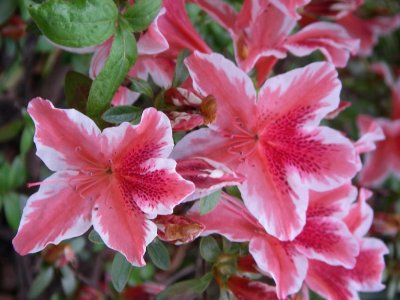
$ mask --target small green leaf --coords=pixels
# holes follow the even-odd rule
[[[28,293],[28,299],[35,299],[48,287],[52,280],[54,276],[54,269],[51,267],[45,267],[47,268],[43,268],[33,282]]]
[[[154,265],[163,270],[168,270],[170,267],[170,259],[168,250],[162,242],[157,239],[155,239],[148,245],[147,250],[150,258],[154,264]]]
[[[112,263],[111,272],[112,282],[114,287],[117,292],[121,292],[124,288],[128,281],[129,277],[132,267],[131,265],[122,254],[118,253],[117,252]]]
[[[20,147],[21,155],[26,155],[31,148],[33,144],[33,140],[34,130],[35,132],[34,126],[30,125],[26,125],[23,131],[20,142]]]
[[[11,121],[2,126],[0,126],[0,142],[5,142],[10,140],[17,136],[23,127],[23,122],[19,119],[17,120]]]
[[[179,295],[179,298],[172,298],[175,299],[184,299],[188,298],[193,295],[200,295],[206,290],[210,283],[213,277],[212,273],[208,272],[202,277],[197,279],[193,279],[179,282],[172,285],[168,287],[157,296],[156,300],[168,299],[168,297],[173,297]]]
[[[221,250],[217,242],[214,238],[210,236],[206,236],[201,239],[200,244],[200,253],[204,260],[211,263],[216,261],[217,257],[221,254]]]
[[[154,99],[154,94],[151,86],[148,82],[142,79],[138,78],[131,78],[131,89],[134,91],[144,95],[152,99],[153,97]]]
[[[161,7],[162,0],[137,0],[134,5],[129,7],[125,13],[124,17],[129,23],[134,32],[140,32],[146,29],[154,19],[160,11]]]
[[[95,230],[91,230],[88,236],[88,238],[92,243],[97,244],[104,244],[104,243],[100,236]]]
[[[76,289],[78,283],[75,277],[75,275],[71,268],[67,266],[65,266],[61,268],[62,277],[61,280],[62,287],[65,294],[70,297],[71,296],[72,296]]]
[[[10,190],[9,181],[8,179],[10,171],[10,166],[6,162],[2,162],[4,163],[0,164],[0,193],[2,193],[6,192]]]
[[[141,118],[142,112],[143,112],[140,108],[133,106],[117,106],[109,109],[102,115],[102,119],[107,122],[110,123],[115,124],[119,124],[123,122],[131,122],[135,124],[139,123]]]
[[[7,222],[12,229],[17,230],[20,222],[21,216],[21,211],[20,198],[18,194],[12,192],[12,193],[5,194],[3,198],[4,209],[5,215]]]
[[[10,171],[8,175],[8,186],[10,189],[14,189],[19,187],[25,183],[26,178],[26,174],[25,161],[20,157],[16,157],[10,167]]]
[[[183,81],[187,80],[186,79],[189,75],[188,71],[184,63],[184,59],[188,56],[189,56],[190,52],[188,49],[183,49],[179,54],[177,58],[176,66],[172,84],[173,87],[177,87],[181,85]]]
[[[120,25],[115,33],[113,42],[109,56],[103,68],[96,78],[93,82],[90,91],[87,106],[87,112],[90,117],[96,118],[109,108],[112,99],[115,93],[127,74],[129,70],[136,60],[137,54],[136,40],[135,39],[127,24],[122,20],[120,20]]]
[[[85,113],[90,89],[92,84],[92,79],[83,74],[73,71],[69,71],[65,78],[65,85],[64,90],[67,103],[69,107],[76,109],[81,112]]]
[[[40,4],[31,3],[29,7],[29,12],[43,34],[55,43],[63,46],[80,48],[100,44],[107,40],[115,32],[115,26],[118,16],[118,9],[112,0],[76,0],[72,1],[64,0],[48,0]]]
[[[200,198],[200,204],[199,202],[200,210],[200,214],[202,215],[206,214],[214,209],[216,205],[217,205],[221,194],[221,190],[218,190],[207,196]]]

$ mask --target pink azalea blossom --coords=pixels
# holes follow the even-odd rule
[[[369,238],[363,237],[371,226],[373,215],[372,209],[367,205],[366,200],[372,194],[368,191],[361,188],[357,203],[353,204],[348,214],[344,219],[349,229],[359,240],[360,248],[360,252],[357,257],[355,266],[351,269],[347,269],[339,266],[332,266],[320,261],[310,260],[306,280],[306,284],[313,290],[325,298],[331,300],[354,299],[359,299],[356,292],[374,292],[382,290],[384,286],[381,282],[385,265],[383,256],[388,253],[388,249],[383,242],[375,238]]]
[[[345,28],[351,37],[355,38],[360,40],[360,46],[359,50],[357,54],[361,56],[367,56],[371,55],[373,47],[377,44],[379,37],[390,33],[396,29],[400,26],[400,14],[392,17],[376,17],[369,19],[362,19],[354,14],[350,14],[336,21]]]
[[[344,17],[358,8],[363,4],[364,0],[311,0],[307,5],[303,7],[302,15],[307,17],[311,16],[312,17],[319,17],[323,16],[334,20]]]
[[[236,13],[220,0],[213,1],[207,0],[196,0],[195,2],[200,6],[228,30],[232,37],[234,45],[236,60],[240,68],[248,73],[255,65],[259,72],[266,73],[259,77],[260,83],[264,80],[274,64],[276,59],[282,59],[290,52],[298,57],[308,55],[312,52],[319,50],[325,55],[327,59],[339,67],[344,67],[347,63],[350,53],[355,53],[358,49],[358,42],[349,36],[347,32],[340,25],[323,22],[312,24],[291,36],[290,34],[296,26],[296,19],[293,15],[296,7],[306,4],[309,1],[280,1],[246,0],[240,12]]]
[[[48,243],[57,244],[63,240],[81,235],[93,225],[107,246],[120,252],[134,265],[141,266],[145,264],[143,257],[146,246],[156,237],[156,226],[151,219],[156,215],[170,214],[175,206],[194,191],[193,184],[183,179],[175,170],[176,162],[167,158],[173,147],[171,128],[168,117],[152,108],[145,110],[139,125],[134,126],[126,122],[115,128],[107,128],[102,133],[92,120],[74,109],[57,109],[48,101],[37,98],[30,102],[28,110],[36,125],[35,141],[38,155],[50,170],[56,172],[40,184],[39,190],[29,198],[23,214],[19,230],[13,242],[16,251],[22,255],[42,250]]]
[[[217,54],[206,55],[195,52],[186,62],[196,90],[201,95],[212,95],[217,103],[217,114],[216,121],[205,128],[189,133],[175,147],[172,156],[178,160],[191,157],[204,157],[224,164],[238,174],[242,174],[246,179],[239,187],[246,206],[270,234],[282,240],[292,240],[300,233],[305,223],[309,189],[320,191],[332,189],[346,182],[353,177],[357,170],[356,152],[352,143],[336,131],[325,127],[318,127],[320,120],[327,114],[336,109],[339,103],[340,84],[334,66],[329,63],[316,63],[270,79],[263,85],[257,94],[249,77],[231,62]]]
[[[358,123],[361,135],[368,131],[368,128],[375,127],[380,127],[383,132],[385,139],[376,140],[376,146],[370,149],[375,151],[365,154],[365,163],[363,168],[360,173],[359,180],[364,186],[375,186],[379,185],[392,174],[400,178],[400,146],[399,142],[400,136],[400,79],[395,80],[389,70],[388,66],[382,63],[373,65],[373,70],[380,75],[382,75],[386,83],[389,87],[392,95],[391,102],[391,119],[381,118],[374,118],[367,116],[359,116]]]
[[[202,235],[208,235],[214,233],[218,233],[235,242],[249,242],[249,252],[253,255],[258,267],[263,273],[271,275],[276,284],[276,293],[280,299],[299,290],[306,275],[308,262],[309,259],[316,259],[332,265],[353,268],[359,251],[358,243],[341,219],[355,197],[355,189],[349,185],[344,185],[332,191],[321,193],[313,192],[311,199],[310,206],[307,212],[307,223],[302,233],[291,242],[283,242],[268,234],[264,229],[239,201],[227,194],[223,194],[216,207],[208,214],[201,216],[198,211],[198,204],[189,212],[189,216],[206,226]]]
[[[167,88],[171,86],[175,67],[175,61],[179,52],[186,48],[192,51],[196,50],[207,53],[211,51],[193,27],[185,10],[185,4],[186,0],[164,0],[162,9],[159,14],[144,34],[139,38],[138,45],[138,57],[136,62],[129,72],[128,76],[133,77],[137,77],[146,80],[151,76],[152,80],[160,87]],[[92,60],[90,72],[91,77],[95,78],[107,60],[111,47],[111,40],[99,46]],[[113,104],[118,105],[131,104],[135,102],[139,96],[139,94],[130,90],[126,87],[121,86],[114,97]]]
[[[258,281],[254,281],[244,277],[236,276],[232,276],[228,279],[227,284],[228,288],[233,294],[237,299],[256,300],[262,299],[267,300],[277,300],[275,288],[264,283]]]

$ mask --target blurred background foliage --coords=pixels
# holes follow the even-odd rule
[[[30,19],[24,0],[0,0],[0,300],[17,299],[147,299],[138,297],[140,291],[129,290],[129,287],[140,287],[144,282],[149,281],[167,285],[184,279],[201,278],[201,280],[190,282],[181,288],[202,290],[202,284],[208,280],[206,271],[214,264],[213,270],[224,270],[216,267],[216,261],[206,259],[208,253],[201,253],[205,260],[199,255],[199,241],[183,246],[169,246],[152,245],[160,251],[166,251],[171,260],[167,262],[151,256],[151,251],[146,254],[147,267],[142,268],[130,267],[105,246],[94,232],[47,249],[43,253],[22,257],[14,252],[11,241],[17,229],[22,210],[29,195],[36,191],[36,187],[28,188],[27,183],[40,181],[48,176],[49,172],[36,156],[33,142],[34,126],[26,112],[26,106],[30,99],[37,96],[50,99],[59,107],[66,107],[64,88],[65,76],[71,70],[88,74],[91,54],[72,54],[56,48],[42,36]],[[353,57],[346,68],[339,70],[343,86],[341,98],[353,104],[334,120],[328,121],[329,125],[341,130],[353,139],[359,138],[355,120],[360,113],[375,116],[390,116],[390,91],[381,78],[370,70],[371,63],[383,61],[387,62],[396,75],[400,75],[400,29],[392,34],[381,38],[372,55],[366,58]],[[381,188],[375,190],[371,203],[376,211],[390,215],[391,224],[398,232],[390,237],[379,235],[387,244],[392,252],[387,257],[387,269],[385,277],[386,290],[378,294],[363,295],[363,299],[400,299],[400,182],[391,177]],[[233,47],[228,33],[195,5],[188,4],[187,10],[192,21],[199,33],[213,50],[233,59]],[[367,17],[375,14],[392,15],[400,12],[400,0],[368,0],[360,13]],[[304,58],[290,56],[278,63],[273,71],[278,74],[323,58],[319,52]],[[217,242],[224,252],[241,254],[244,250],[219,237]],[[208,291],[208,299],[214,299],[218,294],[217,284],[213,283]],[[239,10],[242,4],[242,0],[228,0]],[[122,295],[117,291],[118,287],[124,288],[126,281],[128,286]]]

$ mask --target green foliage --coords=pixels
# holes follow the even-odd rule
[[[17,230],[20,222],[21,217],[21,213],[20,196],[14,192],[10,192],[8,193],[0,196],[2,199],[4,210],[5,215],[8,225],[15,231]]]
[[[156,238],[149,244],[147,248],[147,252],[149,256],[154,264],[154,265],[163,270],[168,270],[170,267],[170,259],[168,250],[163,243]]]
[[[125,13],[124,17],[129,23],[134,32],[140,32],[146,29],[157,15],[160,10],[161,6],[162,0],[137,0],[134,5],[129,7]]]
[[[6,22],[9,17],[11,17],[17,7],[17,2],[14,0],[1,0],[0,3],[0,25]]]
[[[184,59],[189,56],[190,52],[188,49],[184,49],[178,55],[176,64],[175,71],[172,83],[172,86],[175,87],[179,86],[186,80],[189,75],[188,71],[184,63]]]
[[[123,290],[127,283],[129,278],[132,267],[131,265],[122,254],[118,253],[116,253],[113,260],[111,270],[112,283],[116,291],[120,292]]]
[[[65,81],[64,90],[67,103],[69,107],[76,109],[81,112],[85,113],[90,89],[92,84],[92,79],[83,74],[73,71],[69,71],[66,76]]]
[[[211,263],[215,262],[218,257],[221,253],[221,250],[216,240],[211,236],[206,236],[201,239],[200,244],[200,253],[203,259]]]
[[[63,46],[79,48],[86,47],[99,44],[107,40],[115,32],[115,26],[118,16],[118,9],[112,0],[76,0],[72,1],[62,0],[48,0],[40,4],[31,3],[29,7],[29,12],[36,23],[45,36],[55,43]]]
[[[146,81],[142,79],[138,78],[131,78],[131,89],[134,91],[144,95],[152,99],[154,96],[153,90],[150,84]]]
[[[102,116],[103,120],[109,123],[116,124],[120,124],[124,122],[130,122],[134,124],[136,124],[140,122],[141,116],[143,111],[139,108],[134,106],[115,106],[117,107],[112,107],[105,112]]]
[[[172,285],[168,287],[156,297],[156,300],[168,299],[170,297],[179,296],[180,298],[175,299],[185,299],[190,297],[190,296],[202,294],[207,288],[212,280],[213,276],[211,272],[204,274],[204,277],[183,281],[179,282]]]
[[[92,229],[89,234],[88,237],[88,238],[92,243],[97,244],[104,244],[104,243],[100,236],[96,231]]]
[[[96,78],[93,82],[90,91],[87,106],[87,112],[90,117],[97,118],[105,111],[109,108],[112,99],[115,93],[125,78],[129,70],[136,60],[137,52],[136,41],[128,25],[125,21],[121,19],[119,25],[115,34],[111,49],[110,54],[103,68]]]
[[[214,209],[218,203],[219,199],[221,195],[221,190],[217,190],[209,195],[201,198],[199,204],[200,214],[203,215],[208,213]]]
[[[50,284],[54,276],[54,269],[51,267],[46,267],[42,269],[34,280],[32,284],[28,293],[28,299],[36,299]]]

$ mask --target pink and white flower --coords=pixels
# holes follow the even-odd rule
[[[173,146],[171,127],[168,117],[152,108],[144,110],[140,124],[134,126],[126,122],[115,128],[107,128],[102,133],[92,120],[74,109],[57,109],[48,101],[37,98],[30,102],[28,110],[36,125],[35,142],[38,155],[50,170],[56,172],[40,184],[39,190],[28,199],[17,235],[13,241],[16,251],[22,255],[42,250],[48,243],[57,244],[63,240],[81,235],[93,225],[107,246],[120,252],[134,265],[141,266],[145,264],[143,257],[146,247],[157,234],[156,226],[151,219],[158,215],[170,214],[175,206],[194,191],[193,183],[184,180],[175,170],[176,162],[168,158]]]
[[[268,234],[252,215],[247,211],[243,204],[227,194],[223,194],[216,207],[209,213],[203,216],[198,213],[198,203],[191,210],[188,215],[205,226],[202,236],[217,233],[235,242],[249,242],[249,252],[253,255],[258,267],[263,273],[272,277],[276,284],[277,297],[281,299],[299,290],[307,273],[308,259],[314,259],[332,265],[347,268],[353,268],[359,251],[358,242],[349,231],[342,218],[348,208],[355,197],[355,189],[350,185],[344,185],[332,191],[321,193],[314,192],[311,197],[310,206],[307,212],[307,223],[302,233],[291,242],[283,242]]]
[[[224,164],[234,172],[242,175],[246,178],[239,187],[246,206],[262,225],[268,233],[282,240],[293,240],[301,231],[304,225],[309,196],[308,190],[325,191],[337,187],[346,182],[354,176],[358,168],[355,149],[352,143],[337,131],[324,127],[318,127],[320,120],[327,114],[336,109],[339,103],[340,84],[334,66],[329,63],[316,63],[270,79],[263,85],[257,94],[249,77],[231,62],[217,54],[206,55],[195,52],[186,62],[196,90],[200,95],[212,95],[217,103],[217,112],[216,121],[205,128],[189,133],[176,146],[172,155],[177,160],[192,157],[204,157]]]

